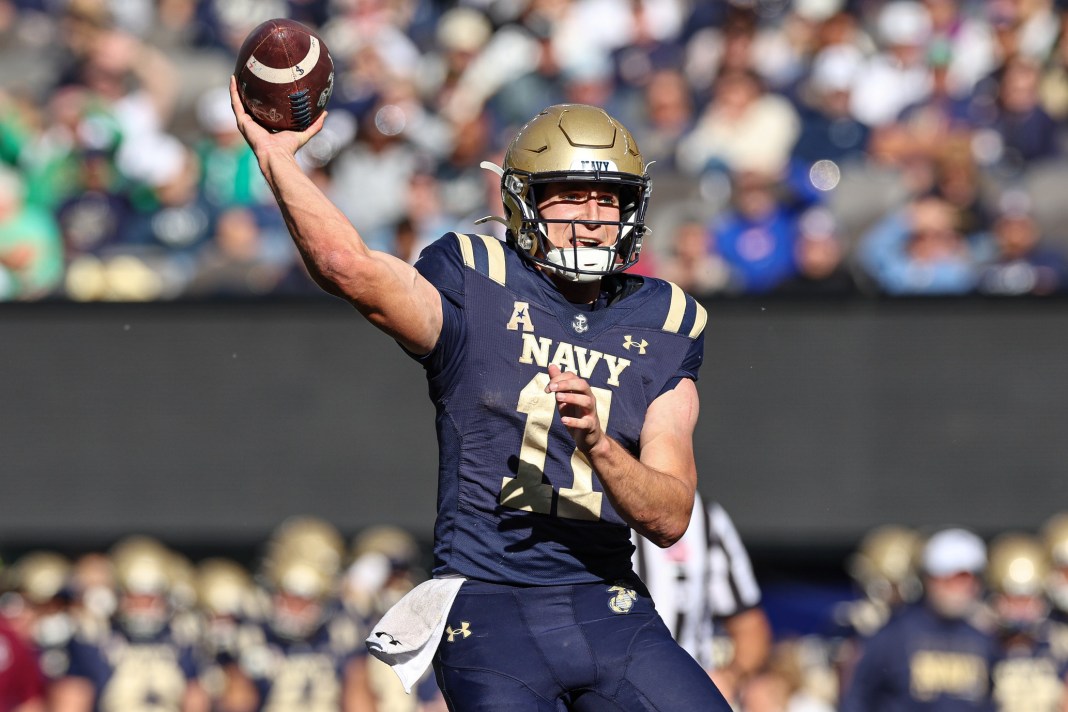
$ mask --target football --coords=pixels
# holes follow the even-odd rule
[[[251,31],[240,48],[235,69],[238,91],[244,108],[259,124],[272,131],[303,130],[310,126],[326,107],[332,93],[334,81],[333,62],[326,45],[312,29],[296,21],[287,19],[273,19],[262,23]]]

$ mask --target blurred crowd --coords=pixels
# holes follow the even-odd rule
[[[1065,7],[1053,0],[367,0],[0,0],[0,276],[0,300],[152,301],[318,293],[305,275],[248,147],[236,131],[225,88],[241,41],[265,19],[290,16],[318,30],[332,53],[337,78],[325,128],[300,154],[306,168],[373,246],[414,261],[423,245],[449,230],[476,232],[475,219],[501,213],[496,175],[478,164],[499,158],[516,128],[549,103],[579,102],[602,106],[632,128],[657,187],[639,272],[671,279],[695,294],[948,295],[1050,295],[1064,292],[1068,283],[1067,163],[1062,158],[1068,112],[1068,42]]]
[[[425,548],[408,531],[389,525],[368,526],[347,541],[338,529],[323,519],[302,514],[282,521],[248,562],[212,553],[193,560],[151,536],[124,536],[109,549],[72,556],[53,550],[32,550],[15,557],[0,572],[0,709],[20,712],[159,709],[194,711],[444,712],[444,705],[431,671],[407,695],[392,670],[366,652],[364,641],[387,608],[429,575]],[[730,688],[733,707],[740,712],[866,712],[885,709],[1063,712],[1068,706],[1068,511],[1053,516],[1035,531],[1008,531],[986,540],[966,528],[921,529],[885,524],[868,531],[842,566],[854,584],[853,595],[825,607],[806,634],[775,625],[770,645],[746,646],[745,635],[764,636],[762,629],[718,623],[702,634],[716,654],[709,673],[732,668],[733,651],[761,651]]]

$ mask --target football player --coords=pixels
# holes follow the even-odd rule
[[[864,643],[860,658],[844,691],[839,709],[843,712],[868,712],[872,710],[972,710],[992,712],[991,670],[998,653],[995,637],[975,623],[981,609],[982,573],[986,565],[986,546],[977,535],[965,529],[949,528],[934,533],[924,544],[921,561],[923,596],[919,602],[903,606],[883,627]]]
[[[650,187],[648,170],[630,132],[600,108],[578,104],[550,106],[519,129],[499,167],[507,240],[449,232],[424,250],[416,266],[368,248],[355,228],[302,171],[294,155],[324,125],[321,117],[307,131],[268,133],[244,112],[233,80],[230,95],[239,127],[253,149],[312,277],[326,290],[348,301],[424,366],[435,405],[440,458],[433,580],[421,585],[440,594],[442,633],[406,643],[435,646],[434,667],[451,710],[728,710],[727,704],[705,671],[673,640],[631,565],[631,527],[661,547],[676,542],[688,526],[697,483],[692,438],[699,407],[695,383],[702,358],[705,309],[672,283],[626,274],[641,252]]]
[[[1039,539],[1029,534],[1012,532],[1001,535],[991,543],[989,560],[986,575],[990,592],[989,603],[996,625],[1001,654],[993,669],[993,695],[999,712],[1059,712],[1068,708],[1064,681],[1068,666],[1054,655],[1050,645],[1048,614],[1050,608],[1046,593],[1046,584],[1050,569],[1047,552]]]
[[[207,712],[209,700],[198,679],[200,671],[196,653],[196,640],[187,638],[189,631],[180,632],[173,627],[174,605],[170,597],[174,584],[173,553],[158,540],[136,536],[124,539],[112,549],[110,555],[119,591],[117,607],[109,623],[99,627],[87,624],[79,629],[70,645],[70,661],[67,675],[55,683],[53,691],[54,709],[66,712],[128,712],[170,710],[177,712]]]
[[[29,552],[18,558],[5,574],[13,596],[5,596],[0,611],[0,617],[7,618],[36,651],[41,669],[49,682],[54,681],[66,673],[68,665],[67,647],[74,633],[75,625],[70,606],[72,564],[68,558],[55,551],[39,550]]]
[[[232,697],[230,710],[263,710],[267,712],[285,712],[298,709],[310,712],[335,712],[339,710],[375,710],[366,676],[367,653],[362,643],[364,632],[355,619],[342,609],[336,596],[337,578],[321,566],[324,560],[312,552],[323,552],[316,547],[303,553],[287,547],[279,547],[264,563],[264,575],[270,597],[265,621],[254,629],[241,632],[237,639],[237,665],[223,665],[228,677],[227,688],[232,692],[241,690],[246,706],[239,706]]]
[[[1047,591],[1052,607],[1049,615],[1051,644],[1053,652],[1059,660],[1068,663],[1068,512],[1061,512],[1049,518],[1043,525],[1041,534],[1051,563],[1051,569],[1047,584]]]

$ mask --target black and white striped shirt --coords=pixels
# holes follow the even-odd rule
[[[754,575],[748,554],[732,521],[722,506],[714,502],[705,507],[698,496],[688,529],[680,540],[664,550],[635,533],[633,537],[636,549],[633,560],[636,571],[648,587],[659,613],[680,645],[709,670],[713,664],[714,621],[730,617],[759,605],[761,601],[761,592]]]

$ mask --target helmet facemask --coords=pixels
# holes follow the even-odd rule
[[[507,211],[518,213],[509,217],[509,222],[518,225],[516,234],[509,236],[515,241],[516,247],[532,261],[550,272],[570,281],[591,282],[608,275],[624,271],[635,264],[639,257],[646,228],[644,222],[649,190],[648,177],[615,172],[609,173],[559,172],[532,174],[509,168],[502,177],[502,194]],[[619,193],[620,216],[618,221],[562,219],[544,218],[538,209],[546,184],[579,183]],[[582,246],[576,236],[576,223],[605,227],[616,236],[611,243],[598,246]],[[549,238],[549,224],[566,225],[572,236],[567,247],[556,247]]]

